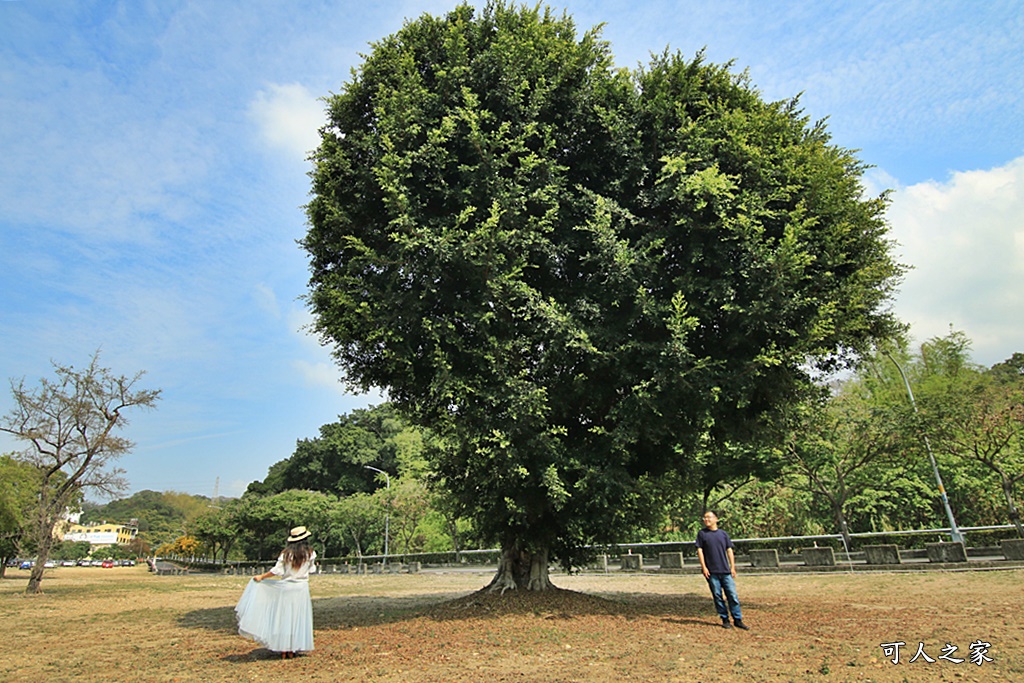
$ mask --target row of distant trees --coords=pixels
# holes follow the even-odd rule
[[[55,560],[108,559],[118,560],[125,559],[135,559],[148,556],[149,552],[148,544],[143,540],[135,540],[128,544],[114,544],[94,547],[87,541],[62,541],[54,544],[50,557]]]
[[[913,352],[897,349],[877,353],[846,378],[832,383],[826,393],[797,407],[786,437],[763,449],[705,448],[698,452],[697,478],[687,481],[670,473],[649,491],[657,514],[619,540],[637,542],[691,539],[703,509],[716,508],[735,537],[756,537],[917,529],[946,525],[926,449],[930,445],[945,481],[951,506],[961,527],[1013,523],[1022,537],[1019,491],[1024,474],[1024,353],[987,368],[972,362],[970,338],[956,331],[929,341]],[[353,557],[391,553],[458,551],[485,543],[469,519],[460,517],[431,470],[431,451],[445,446],[428,431],[412,426],[389,404],[355,411],[321,427],[319,436],[300,440],[292,456],[271,466],[265,480],[253,482],[241,498],[217,501],[179,493],[146,491],[102,505],[84,502],[83,521],[137,517],[141,531],[134,547],[114,548],[117,557],[157,552],[187,557],[205,556],[221,559],[272,559],[290,527],[303,523],[315,530],[314,542],[322,557]],[[39,509],[39,466],[8,455],[0,457],[0,548],[4,557],[40,554],[31,523]],[[54,559],[77,559],[89,555],[88,543],[54,543],[47,554]],[[916,412],[899,371],[903,369],[915,395]]]
[[[829,392],[796,408],[786,437],[764,448],[747,450],[709,445],[698,453],[697,481],[668,476],[650,491],[658,512],[621,542],[691,540],[703,509],[716,508],[735,537],[756,537],[873,532],[941,527],[948,525],[925,447],[930,444],[942,474],[952,508],[961,527],[1015,523],[1020,535],[1019,490],[1024,474],[1024,353],[988,368],[972,362],[970,341],[961,331],[927,341],[915,351],[893,349],[868,358],[855,373],[831,384]],[[187,524],[193,554],[266,560],[277,554],[287,529],[299,523],[312,527],[320,556],[340,557],[384,553],[386,517],[391,554],[462,550],[480,543],[470,521],[454,516],[449,499],[434,485],[427,450],[441,447],[429,433],[408,425],[388,403],[375,408],[357,410],[320,429],[320,436],[298,442],[294,455],[273,465],[264,480],[252,483],[242,497],[203,511]],[[903,369],[914,391],[916,413],[899,371]],[[371,467],[389,472],[387,480]]]
[[[321,428],[319,436],[298,441],[294,455],[271,466],[265,480],[253,482],[241,498],[223,500],[192,518],[186,525],[187,537],[200,542],[200,554],[210,557],[260,559],[276,557],[290,528],[302,524],[314,530],[314,543],[321,557],[351,557],[388,552],[395,554],[458,550],[473,542],[468,521],[455,518],[442,492],[432,485],[426,450],[432,446],[430,433],[410,426],[389,403],[369,409],[358,409]],[[157,549],[181,555],[176,540]]]
[[[970,338],[953,330],[946,336],[928,341],[913,353],[896,349],[869,357],[852,376],[833,384],[830,394],[798,406],[788,436],[754,458],[757,463],[747,474],[728,474],[710,453],[703,494],[690,494],[676,518],[693,518],[698,509],[717,506],[735,534],[751,537],[829,533],[879,532],[949,526],[928,456],[928,447],[933,451],[957,523],[961,526],[1014,524],[1018,535],[1024,537],[1020,516],[1020,486],[1024,476],[1024,353],[987,368],[972,362]],[[916,410],[899,371],[904,370],[916,401]]]

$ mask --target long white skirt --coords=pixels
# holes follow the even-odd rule
[[[307,581],[269,580],[258,582],[250,580],[235,608],[239,634],[256,642],[268,649],[277,652],[291,652],[310,651],[314,649],[311,599]]]

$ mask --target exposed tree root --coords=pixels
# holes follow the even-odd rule
[[[514,549],[503,550],[496,575],[485,589],[489,592],[499,592],[504,595],[504,591],[521,589],[529,591],[544,591],[556,588],[550,580],[548,569],[548,553],[547,549],[531,552]]]

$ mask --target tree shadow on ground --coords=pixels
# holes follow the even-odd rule
[[[467,594],[463,592],[433,593],[396,597],[365,595],[313,599],[313,618],[316,631],[339,630],[380,625],[423,618],[439,621],[496,620],[506,616],[534,616],[550,620],[565,620],[582,617],[605,616],[629,620],[655,618],[678,624],[690,623],[720,626],[710,595],[691,593],[657,594],[638,592],[611,592],[589,593],[558,589],[543,592],[511,591],[490,593],[483,589]],[[230,633],[237,628],[233,606],[188,611],[177,619],[181,627]],[[747,608],[756,609],[758,605],[744,604]]]
[[[437,604],[425,614],[437,620],[501,618],[506,615],[527,615],[532,614],[550,619],[596,616],[620,617],[628,620],[660,617],[675,623],[705,623],[720,626],[710,595],[693,593],[659,593],[611,591],[584,593],[568,590],[556,589],[551,591],[541,592],[511,591],[504,594],[479,591],[463,597]]]
[[[312,599],[314,627],[318,630],[341,629],[385,624],[420,616],[435,605],[463,597],[465,592],[449,592],[397,597],[363,595]],[[194,610],[185,613],[177,618],[178,625],[187,628],[229,633],[238,629],[233,605],[220,607]]]
[[[272,651],[262,647],[258,647],[249,652],[226,655],[220,658],[223,661],[233,663],[247,663],[266,660],[276,660],[281,659],[281,653]],[[295,653],[295,658],[301,658],[307,656],[305,653]]]

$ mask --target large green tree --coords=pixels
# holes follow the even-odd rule
[[[251,483],[247,491],[261,495],[277,494],[292,489],[313,490],[343,496],[358,492],[371,493],[375,488],[375,472],[365,466],[370,465],[386,470],[392,475],[396,474],[399,466],[398,459],[407,424],[397,415],[393,406],[387,403],[368,409],[357,409],[333,422],[320,427],[318,437],[299,440],[292,456],[271,466],[264,481]]]
[[[899,328],[884,306],[900,272],[886,239],[885,200],[862,197],[862,165],[849,151],[833,146],[823,125],[810,125],[794,101],[766,103],[744,77],[723,67],[665,52],[636,73],[614,68],[609,48],[594,30],[579,35],[568,16],[495,2],[478,11],[464,4],[443,17],[424,16],[378,43],[339,94],[331,97],[314,168],[306,248],[311,268],[309,301],[317,329],[353,385],[384,387],[400,409],[440,436],[433,458],[435,472],[486,541],[500,543],[503,557],[491,588],[548,588],[548,559],[578,563],[584,543],[610,540],[645,516],[650,481],[669,470],[680,472],[705,443],[729,444],[737,452],[765,437],[778,412],[807,394],[814,368],[831,369]]]
[[[381,508],[375,496],[367,493],[355,493],[339,500],[332,507],[329,513],[329,525],[338,546],[349,548],[361,559],[370,539],[379,537],[383,540],[384,518]],[[383,542],[381,542],[381,552],[383,552]]]
[[[238,524],[238,517],[233,511],[241,503],[236,499],[231,499],[216,507],[211,507],[190,521],[187,528],[188,534],[203,543],[214,562],[219,558],[226,563],[229,553],[238,539],[241,531]]]

